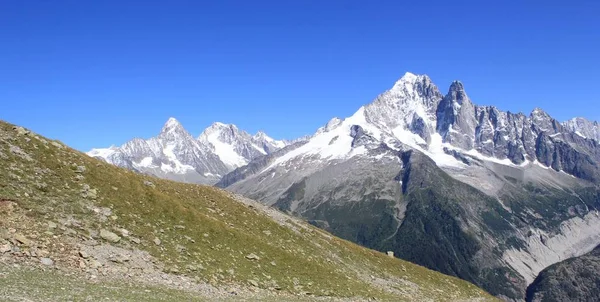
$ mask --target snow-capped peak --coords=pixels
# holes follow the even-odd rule
[[[183,127],[179,121],[173,117],[170,117],[164,125],[161,132],[168,132],[177,131],[183,129]]]
[[[119,148],[113,145],[112,145],[108,148],[96,148],[92,149],[88,152],[87,153],[89,156],[94,157],[106,158],[117,151],[118,149]]]
[[[251,138],[255,141],[259,141],[272,142],[276,140],[272,138],[262,131],[259,131]]]
[[[231,124],[227,124],[219,122],[216,122],[204,130],[198,139],[205,142],[207,141],[210,142],[209,138],[218,137],[218,139],[227,143],[231,143],[237,139],[249,139],[250,135],[245,132],[238,129],[235,125]]]
[[[424,75],[415,75],[411,73],[406,73],[391,89],[381,94],[370,104],[365,107],[365,116],[367,121],[390,133],[396,129],[402,129],[406,130],[416,128],[420,128],[421,135],[425,138],[435,130],[435,116],[438,105],[443,97],[438,88],[433,84],[428,76]]]
[[[590,139],[594,139],[600,142],[600,124],[596,121],[591,121],[585,118],[580,117],[576,117],[565,122],[563,124],[568,130],[575,133],[581,137]]]
[[[537,107],[533,109],[531,113],[531,116],[536,117],[550,117],[550,115],[542,109],[538,107]]]
[[[431,84],[431,79],[426,75],[418,75],[408,72],[397,81],[396,82],[392,88],[393,89],[402,89],[407,88],[408,91],[413,90],[415,85],[418,83],[425,83],[426,85]]]

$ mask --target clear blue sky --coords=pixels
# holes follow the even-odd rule
[[[291,138],[311,133],[334,116],[346,117],[387,89],[406,71],[429,75],[444,94],[452,80],[461,79],[475,104],[493,104],[505,110],[530,112],[534,107],[541,107],[560,120],[576,116],[599,120],[600,48],[600,1],[540,1],[536,0],[476,1],[274,1],[59,1],[2,0],[0,4],[0,119],[19,124],[83,150],[123,143],[134,136],[147,137],[156,135],[168,117],[175,116],[195,136],[214,121],[234,123],[252,133],[262,129],[275,138]]]

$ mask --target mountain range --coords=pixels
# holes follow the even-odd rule
[[[253,136],[231,124],[215,123],[203,131],[199,137],[195,138],[174,118],[169,118],[157,136],[149,139],[136,138],[119,147],[101,148],[91,150],[88,155],[99,158],[118,166],[128,168],[139,172],[169,179],[195,183],[213,184],[220,180],[222,176],[235,169],[245,165],[254,159],[271,153],[287,146],[290,142],[271,138],[263,132],[259,132]]]
[[[580,118],[560,122],[538,107],[528,115],[501,110],[493,106],[480,106],[472,102],[461,82],[454,81],[444,95],[428,76],[407,73],[389,89],[345,119],[333,118],[312,135],[295,141],[276,141],[263,134],[251,136],[232,125],[213,124],[196,140],[171,118],[157,137],[147,140],[135,139],[118,148],[95,149],[87,153],[119,166],[162,177],[192,182],[214,184],[302,218],[338,236],[381,251],[394,251],[398,257],[471,282],[506,300],[526,299],[527,289],[544,269],[563,260],[584,255],[600,244],[600,191],[598,187],[600,172],[599,124]]]

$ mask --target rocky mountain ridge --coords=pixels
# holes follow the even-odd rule
[[[193,183],[214,184],[224,175],[234,169],[245,165],[253,159],[269,154],[286,146],[290,142],[272,139],[262,131],[253,136],[239,129],[234,125],[216,122],[202,132],[198,138],[194,138],[175,118],[169,118],[158,136],[148,139],[135,138],[119,147],[104,148],[91,150],[87,154],[104,160],[118,166],[164,178]]]

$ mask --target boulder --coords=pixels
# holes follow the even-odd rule
[[[50,266],[54,265],[54,261],[52,259],[48,258],[41,258],[40,260],[43,265]]]
[[[116,243],[120,241],[121,237],[114,233],[104,229],[103,228],[100,232],[100,237],[105,240],[114,243]]]

